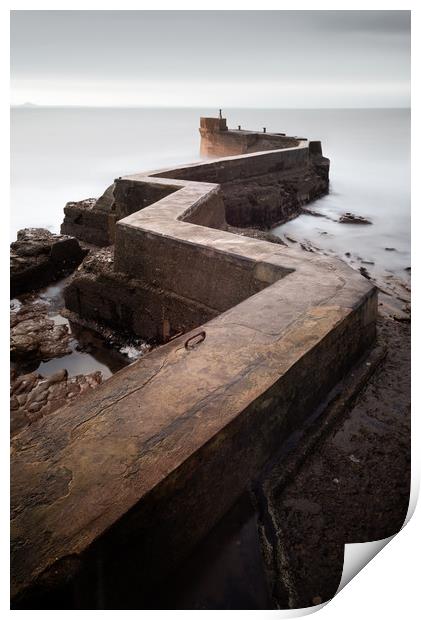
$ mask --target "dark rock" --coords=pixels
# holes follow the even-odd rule
[[[319,163],[312,159],[306,171],[294,171],[286,178],[283,172],[277,173],[273,172],[223,183],[221,187],[225,206],[226,220],[229,225],[238,227],[271,228],[276,225],[284,223],[302,213],[302,206],[328,193],[329,183],[328,179],[329,169],[329,159],[321,158]]]
[[[113,241],[112,237],[114,228],[115,218],[112,210],[114,203],[113,193],[114,185],[111,185],[98,200],[94,198],[90,198],[80,201],[67,203],[64,209],[65,216],[61,228],[61,233],[64,234],[72,235],[85,242],[101,247],[110,245]]]
[[[94,206],[96,210],[102,210],[108,212],[112,211],[114,207],[114,193],[115,185],[114,183],[108,187],[104,192],[102,196],[96,201]]]
[[[10,404],[11,408],[11,431],[13,436],[26,426],[51,413],[62,407],[72,400],[75,396],[98,386],[102,381],[101,372],[97,371],[87,375],[79,375],[69,378],[66,369],[62,369],[52,375],[46,377],[35,372],[16,377],[12,375]]]
[[[71,352],[69,347],[70,335],[67,325],[57,325],[47,316],[47,305],[35,300],[24,301],[18,308],[11,308],[10,322],[11,326],[10,345],[10,354],[13,362],[27,362],[36,360],[40,361],[62,356]]]
[[[79,243],[75,238],[54,234],[45,229],[29,228],[18,231],[17,240],[10,245],[10,272],[11,292],[12,296],[36,290],[70,273],[80,264],[87,252],[80,247]]]
[[[305,243],[300,243],[301,248],[305,251],[310,252],[314,252],[314,250],[311,245],[307,242]]]
[[[304,242],[300,242],[300,245],[303,250],[312,253],[316,251],[320,251],[320,248],[317,247],[313,245],[310,241],[306,240],[302,241]]]
[[[384,249],[387,251],[396,251],[396,248],[390,247],[385,247]]]
[[[353,214],[349,212],[346,213],[342,215],[341,215],[339,219],[339,223],[360,224],[366,224],[364,225],[372,224],[372,223],[369,219],[362,216],[358,216]]]
[[[371,280],[371,277],[369,273],[365,267],[360,267],[359,270],[361,274],[362,275],[367,279]]]

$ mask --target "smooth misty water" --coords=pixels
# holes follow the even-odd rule
[[[303,135],[322,138],[324,154],[331,159],[330,194],[311,205],[311,209],[332,219],[319,218],[309,215],[303,215],[274,230],[279,234],[288,234],[299,239],[306,238],[320,248],[336,254],[354,266],[361,264],[361,260],[375,263],[366,267],[371,274],[382,280],[384,272],[392,271],[401,277],[406,275],[403,270],[410,266],[410,110],[333,110],[325,111],[298,113]],[[347,211],[368,217],[374,225],[340,224],[334,221],[341,214]],[[385,248],[395,248],[396,251],[386,251]],[[351,257],[345,257],[346,252],[350,253]]]
[[[58,232],[66,202],[100,195],[116,176],[199,160],[199,136],[198,127],[200,115],[215,115],[218,111],[209,109],[104,109],[82,108],[16,108],[11,111],[12,138],[11,143],[12,184],[11,240],[19,228],[38,225]],[[410,110],[275,110],[225,109],[229,126],[241,124],[244,128],[259,129],[266,125],[268,131],[282,131],[289,134],[322,140],[324,154],[331,159],[331,193],[311,207],[334,219],[346,211],[370,217],[374,226],[345,225],[326,219],[304,215],[275,230],[281,237],[285,233],[310,240],[319,247],[343,256],[346,251],[353,253],[349,261],[367,260],[376,262],[370,269],[377,275],[383,270],[401,271],[410,264]],[[396,252],[385,252],[384,247],[396,247]]]

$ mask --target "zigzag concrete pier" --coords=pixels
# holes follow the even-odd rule
[[[343,263],[231,232],[229,226],[247,227],[255,214],[259,226],[263,209],[266,220],[287,218],[305,202],[320,194],[327,167],[318,144],[291,137],[280,149],[224,157],[177,168],[119,178],[97,207],[68,206],[63,231],[96,240],[109,260],[106,269],[97,270],[94,259],[77,271],[66,293],[66,304],[76,318],[99,321],[163,344],[73,403],[22,431],[12,442],[12,592],[18,606],[59,593],[85,601],[84,583],[100,574],[110,584],[121,560],[135,562],[145,588],[174,568],[218,521],[259,473],[290,433],[301,428],[316,406],[376,339],[377,291],[373,285]],[[279,198],[275,209],[263,199],[269,183]],[[237,186],[248,196],[247,204],[238,203]]]

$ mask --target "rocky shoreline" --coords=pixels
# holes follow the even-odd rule
[[[52,413],[72,401],[87,390],[94,389],[102,383],[102,375],[99,371],[84,375],[77,375],[69,378],[67,370],[63,369],[52,375],[44,376],[36,372],[18,375],[15,370],[11,372],[11,394],[10,398],[11,418],[11,431],[12,437],[26,426],[31,424],[43,417]]]
[[[11,331],[10,336],[10,349],[11,361],[17,365],[55,358],[70,353],[69,341],[70,337],[68,326],[64,324],[58,325],[48,316],[48,304],[41,301],[36,297],[27,295],[19,300],[13,300],[11,305],[10,320]]]
[[[78,327],[67,319],[61,289],[66,287],[68,277],[95,249],[86,245],[81,246],[77,239],[64,235],[55,235],[44,229],[24,229],[18,232],[17,241],[12,243],[10,253],[12,299],[10,305],[10,357],[11,363],[10,388],[11,435],[15,435],[25,427],[71,402],[79,395],[100,385],[104,379],[102,370],[69,374],[66,366],[72,354],[88,352],[90,346],[78,338]],[[149,348],[141,342],[119,337],[107,330],[101,331],[98,325],[97,332],[102,340],[105,359],[108,350],[116,357],[115,368],[120,368],[144,354]],[[54,362],[57,370],[46,374],[37,370],[49,361]],[[53,298],[42,291],[51,284],[57,284],[59,295]],[[91,365],[95,368],[95,358]]]
[[[82,247],[76,238],[63,235],[56,235],[45,229],[26,228],[17,232],[17,240],[10,245],[10,284],[12,297],[30,291],[36,290],[68,275],[81,263],[89,250]]]

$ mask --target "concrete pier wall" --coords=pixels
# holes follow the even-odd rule
[[[174,191],[170,184],[153,184],[151,176],[220,184],[225,212],[216,223],[207,225],[222,227],[222,219],[232,226],[269,228],[300,213],[301,205],[327,192],[328,186],[329,160],[323,157],[320,146],[315,150],[314,145],[305,140],[263,133],[256,144],[256,149],[238,149],[230,140],[230,129],[220,132],[226,142],[223,154],[230,156],[142,174],[144,181],[137,179],[137,183],[128,187],[122,184],[110,186],[98,201],[92,200],[68,203],[65,208],[65,216],[61,229],[62,234],[75,235],[80,239],[98,246],[107,246],[114,243],[115,222],[124,217],[154,203]],[[122,190],[125,196],[118,195]]]
[[[20,434],[13,444],[12,468],[13,538],[12,581],[14,594],[26,592],[27,602],[63,588],[83,605],[101,572],[102,583],[115,587],[122,575],[132,575],[132,585],[147,593],[148,586],[175,567],[233,503],[291,432],[298,430],[313,408],[375,338],[376,295],[360,282],[342,288],[340,271],[335,276],[339,304],[334,300],[335,288],[326,287],[320,297],[312,286],[315,305],[299,313],[298,292],[288,277],[204,325],[205,339],[190,350],[184,345],[194,333],[178,338],[113,376],[100,388]]]
[[[212,118],[202,117],[200,120],[200,126],[201,144],[200,151],[202,157],[223,157],[229,155],[237,155],[261,151],[287,148],[297,146],[298,139],[278,133],[270,133],[244,130],[240,128],[236,129],[228,129],[225,118]]]
[[[223,243],[221,233],[218,233],[219,245],[202,245],[193,242],[203,230],[188,224],[225,231],[227,224],[226,219],[233,221],[231,205],[238,200],[241,210],[237,219],[242,220],[245,209],[253,220],[264,217],[265,207],[260,202],[252,210],[258,212],[258,218],[249,211],[247,202],[250,191],[249,184],[275,176],[278,185],[279,179],[299,170],[307,171],[309,163],[309,147],[307,141],[302,141],[294,149],[231,157],[116,179],[113,191],[113,211],[118,222],[114,227],[115,250],[108,260],[113,261],[111,270],[101,271],[96,276],[95,267],[80,271],[65,292],[66,306],[75,315],[92,322],[99,320],[111,328],[135,334],[150,341],[163,342],[176,334],[190,330],[219,313],[224,311],[273,282],[266,272],[262,277],[253,262],[239,252],[245,240],[232,234],[228,236],[233,251],[226,252],[227,243]],[[166,233],[159,236],[150,234],[148,226],[142,227],[145,222],[155,222],[158,218]],[[268,210],[274,207],[267,187],[263,186],[262,191],[267,194]],[[140,216],[143,223],[141,229],[136,223]],[[185,222],[181,228],[177,221]]]
[[[87,259],[66,293],[66,302],[76,312],[88,312],[132,329],[156,328],[163,318],[158,312],[173,302],[183,312],[196,328],[175,338],[114,375],[93,392],[83,394],[77,401],[25,429],[12,440],[12,596],[17,607],[63,595],[79,606],[88,605],[92,579],[112,587],[129,577],[141,593],[179,563],[260,473],[291,432],[298,431],[325,395],[375,340],[378,293],[371,283],[341,262],[225,231],[221,184],[257,172],[294,167],[310,157],[306,141],[290,151],[243,156],[116,179],[114,208],[124,217],[115,224],[115,257],[109,250]],[[186,324],[178,316],[179,324],[163,325],[163,332],[183,330]],[[95,260],[103,264],[101,272],[95,271]]]
[[[297,141],[293,147],[248,154],[222,157],[215,160],[210,160],[160,171],[151,174],[151,176],[161,176],[165,178],[174,178],[186,180],[223,184],[236,180],[246,180],[253,177],[287,171],[292,169],[305,167],[309,162],[309,143],[305,140]]]

